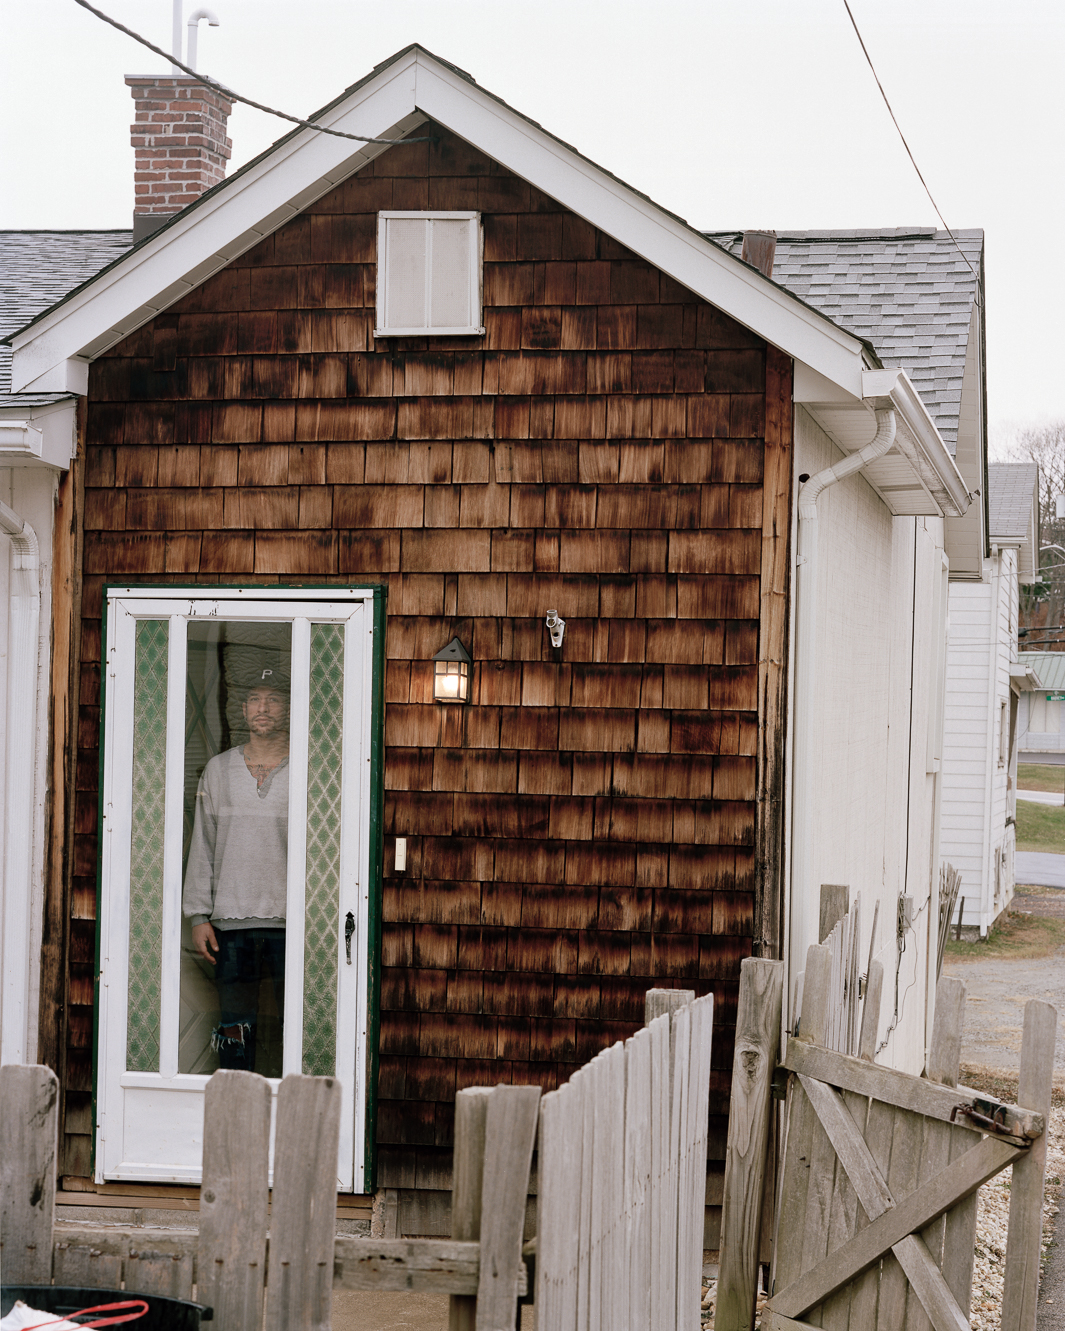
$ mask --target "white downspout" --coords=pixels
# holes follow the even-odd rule
[[[33,528],[4,503],[0,502],[0,530],[11,538],[12,560],[9,606],[6,718],[6,794],[4,814],[2,954],[3,973],[0,991],[0,1064],[34,1062],[37,1051],[29,1049],[29,947],[35,779],[40,602],[39,545]]]
[[[818,691],[817,662],[818,519],[817,500],[823,490],[855,473],[887,452],[894,442],[897,427],[893,410],[876,410],[877,431],[871,443],[808,479],[799,489],[796,583],[796,628],[792,824],[792,864],[789,919],[789,1029],[793,1029],[800,1005],[798,983],[804,971],[807,945],[818,940],[810,928],[818,909],[812,872],[811,793],[816,779],[812,738],[813,700]]]

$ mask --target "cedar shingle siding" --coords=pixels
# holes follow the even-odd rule
[[[106,581],[387,583],[386,788],[377,1183],[386,1186],[445,1186],[455,1090],[471,1084],[530,1080],[552,1089],[597,1051],[642,1024],[644,991],[655,983],[716,993],[711,1153],[722,1157],[738,971],[756,932],[756,839],[777,836],[769,809],[780,790],[756,791],[760,657],[764,689],[780,688],[787,568],[781,560],[790,492],[790,363],[769,352],[773,490],[762,503],[768,351],[759,338],[465,143],[438,129],[439,142],[394,148],[91,366],[87,430],[79,791],[70,965],[67,1090],[90,1089],[92,935],[95,891],[101,585]],[[484,215],[484,337],[373,341],[377,209],[479,209]],[[430,657],[457,634],[474,657],[471,706],[433,705]],[[543,618],[554,607],[568,621],[562,651],[552,651]],[[65,1173],[86,1173],[85,1138],[68,1137]],[[777,938],[772,902],[757,930],[765,953]],[[408,837],[407,872],[394,874],[394,836]],[[760,639],[758,619],[774,596],[773,642]]]

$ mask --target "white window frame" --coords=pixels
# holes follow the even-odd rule
[[[386,210],[378,213],[376,308],[375,338],[414,336],[471,336],[484,334],[483,317],[483,231],[480,212],[452,211],[404,211]],[[469,222],[470,266],[470,307],[475,321],[466,326],[432,326],[427,323],[417,326],[389,326],[386,321],[388,293],[388,222],[392,220],[409,220],[422,219],[429,225],[435,221],[465,221]],[[432,273],[431,247],[426,258],[424,313],[429,316]]]

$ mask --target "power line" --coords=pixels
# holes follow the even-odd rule
[[[225,96],[228,100],[239,102],[302,127],[336,137],[367,143],[394,145],[436,141],[433,136],[399,139],[376,138],[343,132],[297,117],[247,98],[216,81],[199,75],[195,70],[184,64],[173,54],[155,45],[139,34],[93,6],[86,0],[73,1],[97,17],[173,64],[202,85]]]
[[[843,0],[844,6],[873,76],[876,82],[888,111],[916,173],[939,219],[967,265],[979,284],[979,276],[961,246],[953,232],[946,222],[941,211],[935,201],[902,131],[857,25],[848,0]]]

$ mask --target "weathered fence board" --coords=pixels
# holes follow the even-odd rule
[[[651,993],[647,1005],[650,1024],[626,1042],[605,1050],[541,1103],[536,1297],[538,1324],[562,1331],[670,1331],[699,1325],[713,1006],[712,996],[677,1007],[667,991]]]
[[[540,1088],[535,1086],[500,1086],[491,1090],[487,1105],[481,1210],[481,1256],[476,1313],[476,1331],[514,1331],[523,1229],[531,1161],[538,1121]],[[492,1223],[482,1223],[487,1215]]]
[[[54,1246],[52,1277],[57,1285],[90,1288],[120,1288],[123,1279],[124,1263],[122,1256],[105,1254],[98,1248],[82,1245],[57,1242]]]
[[[628,1227],[628,1264],[627,1275],[630,1325],[645,1327],[650,1325],[650,1253],[651,1095],[651,1032],[646,1026],[629,1041],[625,1095],[624,1189],[623,1211]]]
[[[212,1306],[217,1324],[226,1331],[258,1331],[262,1325],[266,1267],[266,1234],[269,1193],[268,1160],[272,1093],[266,1080],[250,1072],[219,1070],[208,1081],[205,1097],[203,1177],[200,1199],[197,1293],[200,1302]]]
[[[0,1066],[0,1095],[5,1110],[0,1114],[0,1255],[6,1283],[24,1285],[46,1283],[51,1279],[53,1222],[56,1174],[58,1080],[52,1071],[44,1066]]]
[[[790,1071],[804,1074],[837,1087],[880,1100],[900,1108],[949,1123],[955,1114],[955,1126],[983,1135],[983,1129],[976,1123],[955,1113],[960,1096],[953,1089],[885,1067],[816,1047],[793,1037],[788,1043],[783,1065]],[[1005,1134],[1022,1139],[1037,1139],[1045,1130],[1045,1116],[1030,1109],[1017,1106],[1003,1106]],[[966,1088],[958,1086],[957,1091],[964,1097]]]
[[[668,1014],[651,1019],[646,1028],[650,1038],[651,1174],[650,1178],[651,1250],[650,1292],[651,1308],[651,1326],[654,1331],[667,1331],[675,1305],[676,1271],[672,1258],[676,1242],[676,1214],[675,1177],[670,1168],[671,1085],[670,1076],[671,1021]]]
[[[330,1331],[335,1231],[336,1165],[339,1139],[342,1088],[337,1078],[291,1075],[283,1080],[278,1091],[276,1135],[285,1148],[275,1152],[270,1262],[265,1324],[268,1331]]]
[[[456,1094],[453,1158],[452,1222],[452,1238],[461,1241],[478,1241],[478,1249],[481,1233],[482,1198],[487,1112],[490,1088],[466,1088]],[[469,1294],[453,1294],[450,1301],[449,1318],[449,1331],[476,1331],[476,1292]]]
[[[1014,1164],[1010,1195],[1010,1207],[1002,1309],[1002,1331],[1029,1331],[1035,1325],[1038,1290],[1043,1198],[1046,1161],[1046,1136],[1041,1136],[1031,1147],[1025,1157]],[[1050,1113],[1057,1021],[1057,1009],[1042,1000],[1032,999],[1025,1006],[1018,1092],[1019,1102],[1033,1106],[1045,1119]]]

